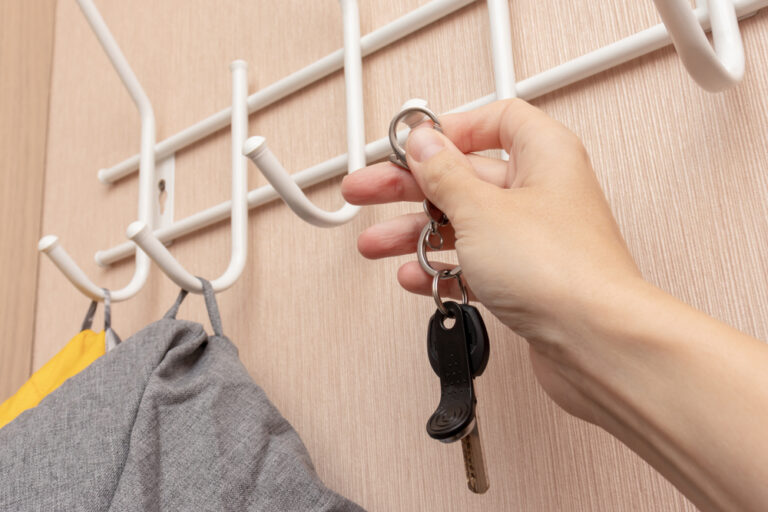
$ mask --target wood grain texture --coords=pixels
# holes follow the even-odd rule
[[[460,449],[429,440],[423,428],[438,399],[438,386],[424,353],[425,326],[433,307],[431,299],[410,296],[397,287],[395,271],[408,257],[369,262],[357,255],[355,239],[364,226],[420,207],[400,204],[366,208],[350,225],[324,230],[302,223],[283,204],[274,203],[250,212],[249,266],[237,285],[219,296],[225,332],[234,340],[247,369],[301,434],[324,481],[370,510],[425,511],[617,511],[694,510],[693,506],[629,450],[602,431],[563,414],[539,389],[528,364],[526,344],[486,313],[494,349],[488,370],[477,383],[482,434],[487,448],[491,488],[485,496],[473,496],[464,488]],[[693,85],[671,49],[663,50],[534,102],[582,136],[630,247],[647,278],[699,308],[762,339],[768,338],[768,263],[763,255],[768,228],[765,137],[768,133],[768,16],[761,14],[742,23],[748,64],[745,83],[724,95],[709,95]],[[249,90],[254,91],[342,46],[338,2],[201,0],[134,1],[98,0],[98,5],[155,106],[159,140],[227,105],[229,96],[228,62],[239,57],[250,63]],[[91,262],[95,251],[122,241],[125,228],[136,216],[136,178],[106,188],[95,180],[95,171],[138,151],[138,116],[73,1],[62,1],[57,12],[43,231],[60,235],[69,251],[101,286],[119,287],[131,277],[132,262],[104,271]],[[364,60],[366,128],[368,141],[384,136],[390,119],[406,98],[423,96],[440,112],[493,91],[486,7],[481,1]],[[586,0],[515,0],[511,25],[517,74],[521,79],[658,22],[651,1],[597,4]],[[264,135],[288,169],[298,170],[345,151],[343,75],[337,73],[250,118],[250,133]],[[176,155],[176,219],[227,199],[229,187],[228,134],[225,130]],[[44,363],[74,331],[88,303],[47,260],[41,265],[34,366]],[[177,289],[155,268],[146,287],[134,300],[114,306],[113,325],[124,338],[157,318],[171,304]],[[223,223],[174,243],[172,250],[193,273],[218,276],[229,259],[228,225]],[[421,5],[425,0],[361,1],[363,34]],[[309,197],[327,209],[340,206],[339,179],[311,189]],[[207,322],[199,296],[185,304],[180,317]],[[250,188],[266,181],[251,167]]]
[[[0,220],[0,283],[4,284],[0,304],[0,325],[4,334],[0,342],[0,403],[12,394],[30,376],[35,312],[38,260],[36,249],[42,215],[43,183],[49,90],[52,59],[55,4],[53,0],[5,0],[0,3]]]

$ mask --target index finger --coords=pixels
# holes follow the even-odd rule
[[[550,147],[552,136],[573,136],[571,131],[539,109],[520,99],[513,99],[497,101],[471,111],[440,116],[440,124],[445,135],[464,153],[493,149],[504,149],[511,154],[522,145],[532,146],[531,149],[540,149],[546,152]]]

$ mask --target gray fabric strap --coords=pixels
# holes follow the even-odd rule
[[[173,305],[166,313],[163,318],[170,319],[175,319],[178,312],[179,308],[183,301],[187,295],[189,291],[182,289],[177,297],[176,301]]]
[[[85,331],[83,330],[91,329],[95,313],[97,306],[97,301],[93,300],[91,303],[84,319],[82,323],[80,331]]]
[[[203,293],[208,314],[213,330],[216,336],[223,336],[223,329],[221,319],[214,292],[210,283],[203,278],[197,277],[200,281],[203,289]],[[188,294],[187,290],[182,289],[173,305],[163,317],[169,319],[175,319],[181,304],[184,299]]]
[[[198,277],[202,285],[206,306],[211,324],[214,332],[216,336],[223,336],[223,329],[221,319],[214,292],[210,283],[205,279]]]
[[[111,296],[109,290],[105,288],[102,288],[104,295],[104,330],[107,331],[111,326]]]

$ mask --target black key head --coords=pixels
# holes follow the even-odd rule
[[[459,304],[450,301],[445,303],[445,307],[453,319],[453,324],[450,328],[445,325],[446,315],[437,310],[430,320],[428,334],[428,346],[434,346],[436,354],[437,373],[440,378],[441,388],[441,396],[439,405],[427,422],[427,433],[433,438],[445,442],[453,442],[464,436],[473,428],[475,421],[475,400],[466,334],[464,315]]]
[[[482,375],[488,363],[490,352],[490,345],[486,327],[478,309],[468,304],[459,304],[462,311],[470,357],[470,366],[473,378]],[[428,342],[428,356],[430,364],[434,372],[439,375],[438,368],[436,345],[432,341],[433,337],[429,337]]]

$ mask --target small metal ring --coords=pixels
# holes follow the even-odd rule
[[[389,141],[396,158],[403,167],[408,169],[405,151],[399,144],[396,131],[397,127],[401,120],[411,113],[420,112],[428,116],[433,123],[433,127],[438,131],[442,132],[439,121],[436,114],[426,107],[420,106],[413,106],[401,110],[392,120],[389,127]]]
[[[442,270],[433,276],[432,287],[432,294],[439,311],[446,316],[451,317],[451,315],[446,308],[439,294],[439,281],[445,279],[450,279],[454,278],[458,281],[459,287],[461,291],[463,304],[468,304],[468,294],[460,275],[452,276],[448,270]]]
[[[433,267],[428,260],[426,254],[427,239],[431,232],[431,224],[427,223],[421,231],[417,245],[417,258],[423,270],[431,276],[438,275],[441,271]],[[458,278],[462,272],[461,266],[457,266],[450,270],[444,270],[452,277]]]
[[[441,250],[444,243],[444,239],[441,233],[437,230],[430,227],[430,231],[427,236],[426,241],[426,245],[431,249],[435,251]],[[435,245],[432,241],[433,237],[437,237],[438,241]]]

